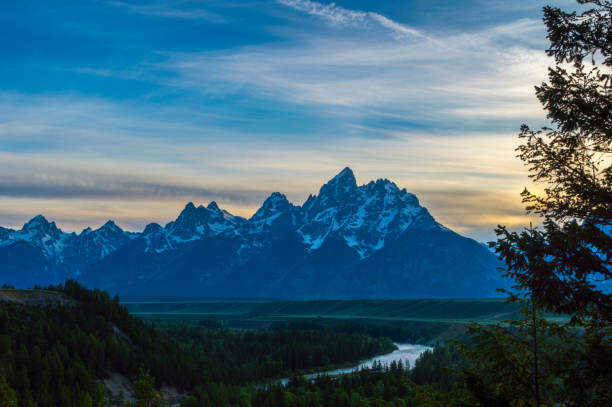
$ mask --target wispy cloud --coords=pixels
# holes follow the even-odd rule
[[[349,10],[336,5],[335,3],[323,4],[315,1],[305,0],[277,0],[281,4],[290,7],[302,12],[312,15],[322,17],[335,24],[353,24],[363,22],[366,18],[368,14],[362,11]]]
[[[438,34],[434,43],[417,39],[410,41],[382,41],[378,30],[366,35],[360,32],[318,35],[315,29],[307,34],[291,31],[285,35],[293,39],[291,46],[269,44],[219,52],[173,54],[157,67],[177,74],[170,80],[172,85],[213,95],[230,95],[244,92],[256,97],[319,108],[327,115],[365,117],[377,110],[422,123],[457,123],[461,119],[482,118],[481,123],[494,119],[508,120],[543,119],[543,114],[533,94],[533,85],[544,80],[548,61],[544,53],[531,45],[534,32],[541,33],[540,24],[531,20],[496,26],[475,33]],[[335,16],[337,6],[322,9]],[[336,19],[342,21],[349,18],[343,10]],[[396,24],[388,19],[387,25]]]
[[[406,26],[396,22],[384,16],[377,13],[368,12],[368,16],[379,23],[382,26],[392,31],[396,36],[396,38],[400,39],[405,37],[412,36],[428,39],[428,37],[418,30]]]
[[[423,33],[413,28],[403,25],[375,12],[347,9],[339,6],[334,3],[324,4],[319,2],[308,0],[278,0],[279,3],[305,13],[325,19],[333,24],[340,25],[361,25],[365,23],[376,23],[392,32],[398,39],[408,36],[413,36],[423,38],[427,38]]]

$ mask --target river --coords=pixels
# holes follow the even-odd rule
[[[401,360],[404,364],[409,361],[410,367],[413,367],[416,360],[419,356],[427,350],[432,350],[433,348],[424,345],[401,343],[395,343],[398,349],[390,353],[373,357],[362,362],[352,367],[336,369],[330,371],[320,372],[304,375],[305,378],[312,379],[320,375],[326,375],[333,376],[345,373],[349,373],[363,368],[370,367],[376,362],[380,362],[384,365],[388,365],[394,361],[398,362]],[[284,378],[277,381],[285,385],[286,385],[290,378]]]

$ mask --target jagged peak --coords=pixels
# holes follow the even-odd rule
[[[163,228],[157,223],[153,222],[146,225],[142,233],[144,235],[155,233],[161,230]]]
[[[180,213],[177,219],[178,220],[184,219],[187,217],[192,217],[195,212],[196,214],[197,209],[193,202],[188,202]]]
[[[99,229],[120,229],[113,220],[109,220]]]
[[[108,221],[98,228],[94,230],[89,232],[90,233],[94,233],[95,235],[99,235],[101,234],[106,235],[111,234],[124,233],[123,229],[122,229],[118,226],[116,224],[113,220],[108,220]],[[83,235],[85,231],[81,234]]]
[[[399,194],[403,191],[393,182],[385,178],[386,179],[378,179],[375,181],[370,181],[365,187],[366,190],[371,190],[375,191],[379,193],[388,194]]]
[[[319,194],[319,198],[324,197],[338,198],[343,195],[351,192],[357,189],[357,183],[354,175],[352,171],[349,167],[345,167],[342,171],[321,187]]]
[[[28,229],[35,226],[40,224],[44,225],[49,224],[48,220],[41,214],[38,214],[24,224],[24,229]]]
[[[207,207],[200,205],[196,207],[192,202],[188,203],[183,211],[181,212],[176,221],[168,223],[165,228],[173,233],[180,230],[183,235],[183,239],[189,233],[193,232],[197,227],[205,225],[217,224],[220,222],[239,222],[244,219],[235,216],[226,211],[221,209],[215,201],[211,201]]]
[[[327,184],[335,183],[336,184],[344,184],[357,186],[356,179],[352,170],[347,166],[331,179]]]
[[[49,233],[54,236],[59,236],[62,232],[56,225],[54,221],[50,222],[42,215],[40,214],[34,217],[23,226],[22,230],[29,232],[35,231],[38,233]]]
[[[284,212],[289,210],[295,206],[290,203],[285,195],[279,192],[273,192],[264,202],[260,208],[257,211],[251,218],[251,220],[258,220],[270,216],[279,212]]]
[[[269,200],[279,200],[277,199],[283,200],[287,200],[286,196],[283,194],[277,191],[278,192],[272,192],[271,195],[266,199]]]
[[[263,207],[276,207],[280,204],[285,204],[285,203],[290,205],[290,203],[285,195],[279,192],[273,192],[264,202],[262,206]]]
[[[354,176],[352,169],[349,167],[347,166],[343,168],[338,175],[345,174],[343,173],[350,174],[352,176]]]
[[[420,206],[419,201],[415,194],[409,192],[404,188],[399,188],[396,183],[388,179],[384,178],[385,179],[378,179],[375,181],[371,181],[367,184],[361,187],[366,191],[366,194],[376,194],[380,196],[390,196],[395,197],[412,206]]]

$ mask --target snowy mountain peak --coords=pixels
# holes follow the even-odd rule
[[[47,228],[50,224],[46,218],[43,215],[39,214],[34,217],[24,224],[22,230],[27,231],[36,229]]]
[[[196,206],[191,202],[189,202],[181,212],[176,220],[176,223],[182,223],[189,220],[194,218],[195,217],[197,213],[201,212],[202,206],[196,208]]]
[[[425,208],[421,207],[415,195],[408,192],[387,179],[379,179],[358,187],[353,174],[350,168],[346,168],[322,187],[319,196],[309,197],[303,207],[305,214],[305,222],[297,232],[302,235],[304,243],[310,246],[310,250],[316,250],[331,236],[342,239],[363,258],[384,247],[387,241],[396,239],[407,229],[425,229],[438,228],[439,226]]]
[[[284,213],[292,210],[295,208],[287,199],[285,195],[278,192],[274,192],[266,199],[260,208],[250,219],[252,221],[256,221],[268,218],[275,215]]]
[[[38,215],[33,218],[24,224],[21,230],[16,230],[6,229],[0,230],[0,246],[7,246],[17,242],[26,242],[33,246],[38,247],[47,256],[51,257],[59,255],[63,248],[65,241],[76,236],[74,233],[69,234],[63,232],[56,226],[55,222],[49,222],[43,215]]]
[[[207,207],[200,205],[197,207],[191,202],[187,204],[185,208],[174,222],[170,222],[163,230],[163,231],[169,242],[175,242],[168,246],[170,247],[175,243],[196,240],[205,237],[216,236],[222,234],[227,234],[232,235],[238,233],[238,230],[245,220],[242,218],[234,216],[228,212],[219,208],[216,202],[212,201]],[[156,250],[161,250],[161,248],[156,248]]]
[[[344,169],[324,185],[320,188],[319,196],[328,197],[332,199],[338,199],[354,191],[357,187],[357,182],[352,170],[348,167],[345,167]]]
[[[285,195],[279,192],[273,192],[266,200],[264,203],[269,201],[272,202],[276,202],[283,201],[287,202],[288,201]]]
[[[364,190],[366,195],[370,197],[376,197],[379,199],[384,199],[386,206],[400,204],[403,206],[421,207],[419,201],[415,194],[407,192],[406,189],[401,189],[393,182],[387,179],[379,179],[375,181],[371,181],[367,184],[359,188]]]
[[[332,180],[337,180],[346,179],[351,180],[356,183],[355,177],[353,171],[347,166],[338,173]]]
[[[111,220],[108,220],[105,224],[98,229],[98,231],[115,232],[123,232],[123,230],[115,224],[115,222]]]
[[[58,239],[64,233],[59,229],[57,228],[55,222],[50,222],[43,216],[39,214],[24,224],[21,233],[24,236],[23,240],[36,240],[45,239],[46,241],[50,239]]]

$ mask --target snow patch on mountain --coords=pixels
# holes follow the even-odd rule
[[[409,228],[441,228],[425,208],[421,207],[416,196],[403,189],[399,189],[396,184],[386,179],[380,179],[358,187],[354,176],[350,168],[346,168],[321,188],[318,195],[310,196],[303,208],[306,214],[304,224],[297,230],[311,251],[316,250],[331,236],[339,236],[363,258],[384,247],[387,240],[396,238]]]
[[[37,215],[29,221],[20,230],[4,229],[0,235],[0,246],[8,246],[17,242],[26,242],[40,249],[43,255],[52,262],[61,263],[73,261],[78,262],[84,261],[88,263],[100,260],[107,255],[131,240],[136,238],[141,234],[123,231],[113,221],[109,221],[99,229],[93,230],[89,228],[84,229],[80,234],[64,232],[56,226],[55,222],[49,222],[43,215]]]

